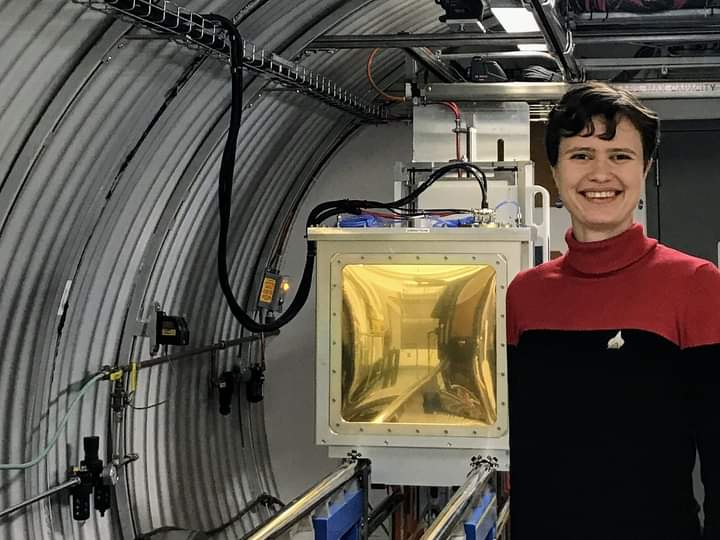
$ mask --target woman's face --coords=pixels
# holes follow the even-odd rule
[[[628,119],[622,117],[617,123],[615,137],[610,140],[603,140],[598,137],[605,133],[605,122],[603,117],[593,117],[594,134],[588,138],[585,131],[573,137],[560,138],[558,161],[552,170],[561,198],[572,217],[574,237],[580,241],[598,241],[618,235],[628,229],[633,224],[633,214],[638,204],[647,171],[644,166],[642,141],[640,133]]]

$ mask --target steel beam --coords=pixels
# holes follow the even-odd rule
[[[225,29],[214,19],[194,12],[168,1],[161,4],[150,0],[72,0],[73,2],[118,18],[129,18],[165,39],[172,35],[173,40],[189,48],[199,49],[207,54],[225,61],[229,60],[231,55],[230,37]],[[354,114],[368,121],[385,121],[388,115],[381,105],[369,103],[323,76],[301,65],[283,58],[258,46],[249,40],[241,39],[238,48],[242,56],[242,67],[268,77],[272,80],[320,100],[332,106]]]
[[[538,32],[498,34],[489,34],[481,32],[459,32],[457,33],[401,34],[346,35],[327,35],[319,37],[307,46],[306,50],[351,49],[378,48],[407,48],[430,47],[449,47],[479,45],[503,46],[512,47],[518,44],[527,44],[543,42],[543,35]]]
[[[708,68],[720,67],[720,56],[700,56],[696,57],[662,57],[640,58],[595,58],[582,60],[584,67],[590,71],[613,71],[629,69],[656,69],[665,67],[675,69],[685,69]]]
[[[444,82],[450,83],[453,82],[463,82],[467,80],[457,70],[453,69],[440,58],[433,53],[432,51],[425,47],[419,48],[404,48],[405,52],[416,61],[438,77]]]
[[[433,84],[424,88],[424,94],[427,99],[434,101],[452,100],[459,101],[504,101],[555,102],[572,86],[567,83],[542,82],[538,83],[515,83],[473,83]],[[613,86],[627,90],[641,99],[715,98],[720,98],[720,82],[669,82],[625,83],[617,84]]]
[[[701,27],[720,27],[720,15],[711,15],[709,11],[704,9],[680,9],[678,10],[668,10],[657,13],[634,13],[615,11],[617,12],[599,12],[575,13],[573,18],[577,28],[606,28],[610,26],[617,28],[618,24],[626,29],[631,27],[646,29],[653,27],[667,28],[682,25],[689,29],[695,30]]]
[[[324,501],[349,481],[357,476],[366,465],[361,462],[344,464],[290,503],[268,521],[254,530],[245,539],[250,540],[264,540],[268,538],[274,538],[282,534],[298,521],[311,512]]]
[[[566,29],[563,26],[558,19],[551,3],[543,0],[530,0],[535,18],[551,51],[559,60],[561,68],[566,79],[573,81],[579,81],[584,79],[583,70],[573,55],[574,50],[574,46],[572,34]]]
[[[600,31],[576,33],[573,41],[578,45],[601,43],[682,43],[697,42],[720,41],[720,29],[695,29],[691,31],[685,30],[647,30],[641,31],[619,30],[609,30]]]
[[[317,38],[308,45],[305,50],[360,49],[385,48],[408,48],[431,47],[441,48],[452,47],[471,47],[496,46],[512,48],[519,44],[534,44],[545,40],[543,34],[538,32],[495,34],[462,32],[458,33],[406,34],[340,35],[327,35]],[[601,31],[575,32],[572,36],[572,42],[576,45],[603,43],[663,43],[720,41],[720,27],[714,28],[686,30],[629,30],[609,29]]]
[[[435,520],[428,528],[422,536],[422,540],[440,540],[448,538],[454,527],[462,518],[464,513],[470,505],[473,497],[483,489],[490,479],[494,471],[492,467],[480,466],[471,473],[464,485],[459,488]]]

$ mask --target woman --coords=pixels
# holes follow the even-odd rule
[[[550,114],[545,145],[560,195],[573,220],[566,237],[569,249],[564,256],[518,275],[508,290],[508,337],[510,372],[510,427],[513,540],[601,540],[675,540],[720,539],[720,274],[714,265],[666,247],[649,238],[632,218],[659,139],[659,117],[629,94],[597,82],[572,88]],[[702,534],[691,479],[697,450],[700,456],[705,496],[705,530]]]

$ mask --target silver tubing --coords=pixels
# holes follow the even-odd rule
[[[475,494],[482,490],[489,480],[494,470],[494,468],[483,465],[476,469],[470,474],[465,483],[459,488],[439,515],[422,536],[420,540],[445,539],[464,514]]]
[[[14,512],[22,509],[30,505],[43,499],[70,488],[80,483],[81,482],[80,478],[76,477],[64,483],[54,487],[44,492],[34,496],[18,504],[1,511],[0,512],[0,519],[1,519]]]
[[[347,482],[355,477],[359,471],[360,463],[349,463],[343,465],[332,473],[327,476],[307,491],[295,499],[276,515],[267,522],[252,532],[243,540],[263,540],[276,537],[284,532],[310,512]]]
[[[508,498],[500,511],[498,515],[496,526],[496,538],[502,538],[505,532],[505,528],[509,522],[510,512],[510,499]]]

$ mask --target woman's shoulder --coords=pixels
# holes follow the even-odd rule
[[[671,248],[662,244],[658,244],[650,262],[653,268],[667,273],[674,279],[696,279],[716,281],[720,284],[720,272],[716,265],[705,259],[693,256],[676,249]]]
[[[560,274],[563,256],[562,256],[539,265],[519,272],[511,282],[510,288],[523,288],[527,286],[533,286],[539,282],[548,280],[550,278],[556,277]]]

